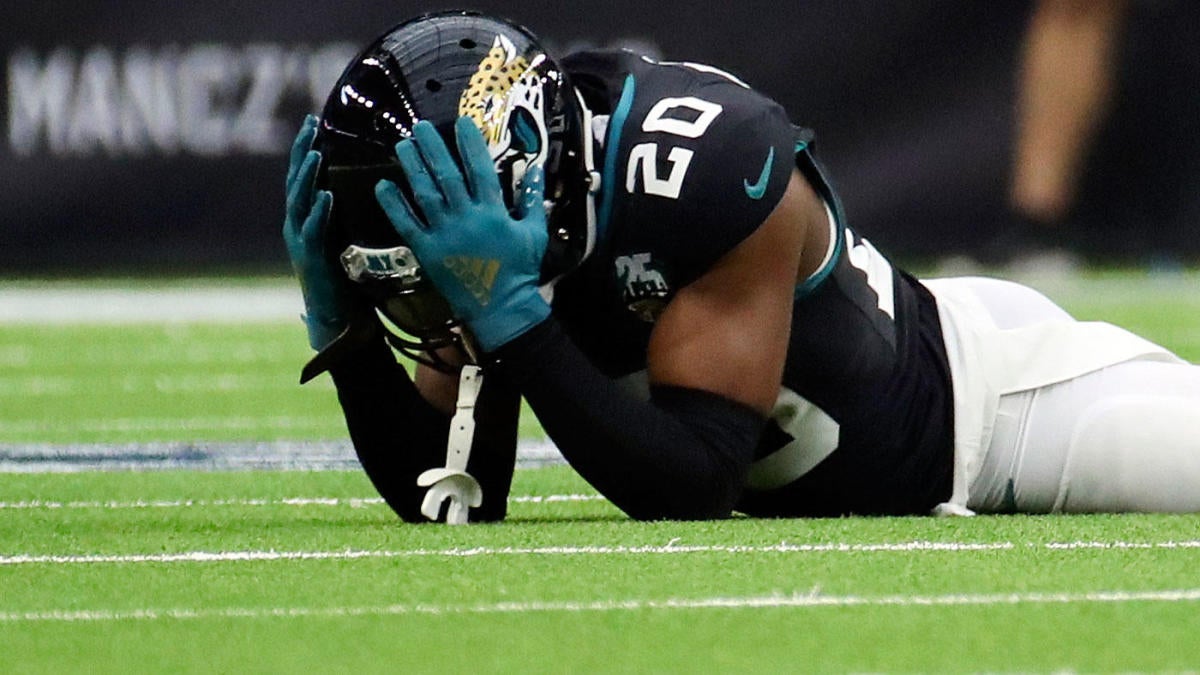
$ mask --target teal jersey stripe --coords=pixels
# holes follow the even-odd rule
[[[835,243],[833,254],[824,266],[795,287],[794,294],[794,299],[800,299],[809,295],[829,277],[843,253],[845,238],[840,204],[834,199],[829,205],[829,212],[833,214]],[[799,141],[795,147],[795,153],[798,154],[807,150],[809,144],[805,141]],[[822,195],[822,200],[827,199],[826,195]]]
[[[836,228],[836,239],[834,252],[829,261],[823,267],[797,286],[794,291],[794,299],[800,299],[812,293],[832,272],[843,252],[845,238],[840,226]]]
[[[602,178],[602,196],[600,210],[598,215],[596,236],[598,245],[606,240],[606,235],[610,221],[613,201],[617,192],[616,173],[617,156],[623,127],[633,103],[635,88],[634,76],[630,74],[626,78],[618,104],[609,121]]]

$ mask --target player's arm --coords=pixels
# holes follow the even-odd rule
[[[658,319],[648,349],[650,384],[700,390],[717,394],[767,415],[777,399],[790,334],[793,299],[797,281],[816,270],[828,245],[829,231],[822,202],[799,174],[794,170],[783,197],[764,223],[697,280],[679,291]]]
[[[383,340],[374,340],[341,360],[330,369],[357,457],[376,489],[393,510],[408,522],[428,522],[420,510],[427,489],[417,485],[417,478],[423,471],[444,466],[454,398],[446,409],[445,396],[455,396],[458,381],[452,376],[418,365],[415,384]],[[485,378],[475,406],[475,426],[467,470],[482,485],[483,501],[480,507],[471,509],[471,522],[503,520],[515,462],[519,395],[503,381]],[[419,386],[431,379],[437,386]]]
[[[293,144],[287,178],[287,210],[282,234],[303,292],[310,345],[320,353],[354,321],[357,335],[367,336],[330,368],[353,442],[363,468],[386,502],[406,521],[425,521],[419,509],[426,490],[415,481],[424,470],[444,466],[452,400],[447,407],[444,395],[456,390],[428,373],[418,373],[416,387],[381,337],[381,328],[361,297],[350,286],[347,277],[324,256],[325,231],[332,199],[330,193],[314,189],[321,155],[310,148],[316,132],[316,118],[308,117]],[[483,486],[483,504],[471,513],[471,520],[499,520],[505,515],[515,453],[518,395],[501,382],[485,383],[476,405],[477,423],[468,470]]]
[[[457,146],[462,157],[461,170],[433,126],[423,122],[395,149],[417,204],[411,204],[394,184],[381,181],[375,193],[396,229],[417,253],[423,268],[493,360],[486,369],[524,395],[559,448],[578,472],[624,511],[637,518],[712,518],[728,516],[741,492],[768,409],[778,390],[786,343],[793,287],[806,259],[803,251],[817,211],[825,219],[811,192],[785,169],[775,210],[686,291],[654,339],[655,383],[649,403],[631,398],[597,370],[562,331],[536,288],[547,235],[540,170],[531,168],[515,215],[504,203],[483,136],[468,118],[456,124]],[[494,271],[485,288],[463,274],[462,259],[475,260]],[[691,321],[714,322],[716,329],[707,337]],[[780,138],[777,152],[790,150],[790,142]]]
[[[783,198],[765,222],[704,275],[678,293],[657,322],[650,346],[651,401],[642,403],[629,397],[595,369],[551,319],[497,351],[498,366],[521,390],[573,468],[618,506],[634,517],[696,519],[728,516],[741,493],[765,418],[778,394],[789,334],[793,293],[798,276],[806,276],[818,266],[828,239],[828,225],[820,201],[798,174],[793,174]]]

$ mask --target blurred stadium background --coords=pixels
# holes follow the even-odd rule
[[[285,149],[304,112],[315,111],[352,51],[401,18],[459,3],[285,1],[164,3],[141,0],[8,0],[0,32],[0,56],[5,63],[0,152],[0,276],[24,276],[217,271],[284,272],[287,263],[278,237]],[[820,153],[831,170],[855,227],[904,263],[972,253],[1008,220],[1006,195],[1013,134],[1014,84],[1020,42],[1030,9],[1029,0],[880,2],[873,0],[720,3],[644,2],[567,3],[477,0],[470,5],[524,22],[562,52],[584,46],[632,46],[667,58],[717,63],[783,102],[797,122],[817,129]],[[1115,106],[1094,149],[1069,239],[1080,253],[1120,262],[1189,261],[1200,252],[1200,52],[1194,48],[1200,2],[1160,0],[1135,3],[1123,33]]]

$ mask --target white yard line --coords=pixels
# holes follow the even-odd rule
[[[318,441],[101,443],[52,444],[48,443],[0,443],[0,473],[36,473],[120,470],[190,470],[213,471],[244,470],[356,470],[360,467],[349,439]],[[517,443],[517,468],[530,468],[564,463],[563,457],[552,443],[544,439],[523,439]],[[324,428],[317,419],[279,417],[275,428],[286,430],[303,429],[310,422],[318,432]],[[193,433],[204,431],[204,426],[168,425],[164,422],[163,430],[185,429]],[[117,431],[128,428],[121,420],[110,420],[103,426],[106,431]],[[0,429],[6,425],[0,420]]]
[[[1134,549],[1200,549],[1200,541],[1134,542],[1065,542],[1035,543],[992,542],[984,543],[916,541],[892,543],[867,543],[863,544],[835,543],[796,544],[787,542],[765,545],[730,545],[684,544],[673,540],[664,545],[622,546],[474,547],[464,548],[389,550],[278,551],[274,550],[216,551],[188,551],[176,553],[138,554],[39,555],[28,554],[0,556],[0,566],[37,565],[154,564],[384,559],[417,558],[421,557],[478,558],[506,556],[576,556],[713,554],[790,554],[878,552],[889,553],[937,552],[950,553],[1013,550],[1019,547],[1059,551],[1103,549],[1121,550]]]
[[[0,501],[0,510],[115,509],[154,509],[200,507],[321,506],[346,506],[354,508],[384,504],[381,498],[296,497],[271,499],[244,498],[240,499],[216,499],[105,501],[71,501],[33,500],[9,502]],[[557,494],[553,495],[525,495],[511,496],[508,501],[517,504],[604,501],[604,497],[594,494]]]
[[[828,595],[815,591],[786,595],[648,599],[644,598],[585,601],[539,601],[463,604],[397,604],[372,606],[227,608],[185,608],[106,610],[61,610],[0,613],[0,623],[142,621],[192,619],[231,619],[313,618],[414,615],[560,613],[585,613],[625,611],[789,608],[981,606],[1040,604],[1113,604],[1140,602],[1176,603],[1200,601],[1200,589],[1168,589],[1153,591],[1132,591],[1116,590],[1088,592],[910,595]]]

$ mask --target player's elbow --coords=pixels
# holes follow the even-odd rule
[[[668,520],[683,521],[718,520],[730,517],[740,496],[743,483],[734,476],[724,472],[703,477],[680,477],[664,482],[660,488],[637,499],[622,500],[617,506],[633,519],[644,521]]]
[[[733,510],[733,499],[690,498],[664,499],[655,504],[637,506],[624,509],[631,518],[642,521],[660,521],[664,520],[685,521],[719,520],[729,518]]]

